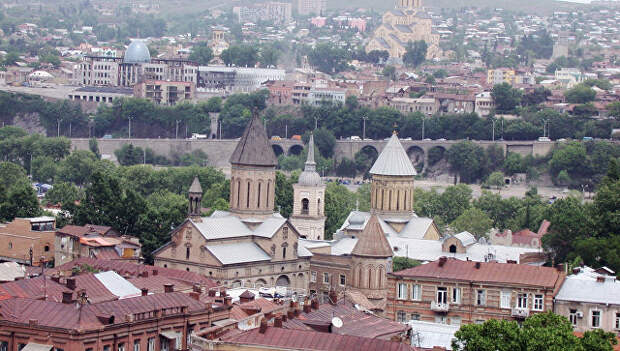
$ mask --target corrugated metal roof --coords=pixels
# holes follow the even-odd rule
[[[25,267],[15,262],[5,262],[0,264],[0,282],[4,282],[13,281],[17,278],[23,278],[26,272]]]
[[[413,166],[411,161],[401,144],[396,133],[394,133],[377,159],[370,170],[369,174],[382,175],[405,176],[415,176],[417,173]]]
[[[415,267],[393,273],[395,275],[400,277],[421,278],[446,279],[464,281],[470,281],[482,283],[496,283],[525,285],[552,288],[561,282],[562,274],[554,268],[518,264],[514,264],[490,262],[483,262],[463,261],[452,258],[448,258],[441,267],[439,260]]]
[[[229,216],[219,217],[206,217],[202,218],[202,222],[192,222],[200,232],[207,240],[216,239],[231,238],[236,237],[251,236],[253,233],[238,217],[230,215]]]
[[[93,274],[105,287],[108,290],[113,294],[121,299],[131,297],[140,296],[141,292],[140,290],[124,278],[119,275],[113,271],[104,272]]]
[[[256,244],[248,241],[248,242],[225,244],[206,245],[206,248],[224,265],[230,264],[245,263],[249,262],[270,260],[271,258],[267,253]]]
[[[557,300],[591,303],[610,304],[620,304],[620,282],[616,281],[615,277],[606,276],[598,274],[591,267],[581,267],[581,272],[567,277],[555,298]],[[598,277],[603,277],[605,281],[601,282],[596,281]]]
[[[320,332],[269,327],[264,333],[260,333],[260,329],[256,328],[236,335],[227,335],[222,338],[223,341],[244,345],[258,345],[283,349],[320,351],[335,350],[393,351],[397,351],[416,350],[408,344],[378,339],[374,339],[363,337]]]

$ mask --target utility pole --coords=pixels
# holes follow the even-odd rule
[[[57,137],[61,136],[60,135],[60,119],[57,119]]]
[[[365,138],[366,132],[366,125],[365,127],[366,121],[369,118],[366,116],[364,116],[362,117],[363,121],[363,133],[362,140],[363,140],[367,139]]]
[[[285,138],[288,139],[288,121],[285,125]]]
[[[496,140],[495,139],[495,121],[493,118],[492,123],[492,141]]]
[[[175,135],[175,139],[178,139],[178,128],[180,120],[176,120],[175,123],[176,121]]]
[[[424,140],[425,130],[425,119],[423,115],[422,120],[422,135],[421,140]]]

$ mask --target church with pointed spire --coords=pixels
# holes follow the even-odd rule
[[[275,211],[275,169],[277,162],[274,152],[269,143],[266,132],[257,114],[253,115],[231,156],[231,178],[229,211],[215,211],[209,216],[203,216],[201,202],[203,192],[199,179],[195,178],[189,188],[188,195],[189,202],[187,219],[170,233],[170,241],[153,252],[154,265],[199,273],[212,279],[221,286],[254,288],[280,286],[307,291],[309,279],[309,259],[312,254],[304,247],[299,245],[299,239],[308,235],[299,231],[293,223]],[[299,213],[309,218],[321,219],[322,203],[320,213],[314,203],[306,215],[302,208]],[[320,191],[319,197],[313,195],[312,200],[323,199],[324,189],[319,186],[320,181],[314,183]],[[310,155],[307,165],[309,173],[313,168],[314,162]]]
[[[325,227],[324,201],[325,191],[325,185],[316,170],[316,164],[314,158],[314,139],[313,134],[310,134],[308,146],[308,153],[303,172],[300,174],[298,182],[293,185],[294,193],[293,213],[290,219],[291,223],[298,229],[303,238],[318,240],[323,240]]]

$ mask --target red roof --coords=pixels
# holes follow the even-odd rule
[[[495,283],[524,285],[553,288],[563,280],[563,274],[554,268],[528,265],[491,262],[485,262],[462,261],[454,258],[443,258],[433,262],[404,270],[392,273],[392,275],[397,277],[443,279],[446,280],[469,281],[480,283]],[[445,259],[445,263],[440,266],[441,259]]]
[[[108,226],[88,225],[82,226],[70,225],[66,225],[66,226],[57,230],[58,233],[72,236],[77,237],[81,237],[89,233],[98,234],[104,236],[107,232],[111,230],[112,228]]]
[[[295,350],[321,351],[334,350],[379,351],[405,351],[416,350],[411,346],[403,343],[357,336],[343,335],[310,331],[295,330],[280,328],[268,327],[264,333],[260,333],[260,328],[256,328],[236,335],[225,335],[221,340],[231,343],[243,345],[252,345]]]
[[[284,327],[290,329],[311,330],[307,325],[307,321],[324,322],[330,324],[333,317],[338,316],[343,322],[343,327],[332,330],[332,333],[344,335],[360,336],[372,338],[388,338],[394,335],[406,332],[410,327],[407,325],[393,321],[357,310],[350,302],[340,299],[336,305],[328,304],[321,304],[318,309],[313,309],[308,313],[302,312],[298,318],[290,319],[283,323]]]
[[[94,254],[97,259],[101,259],[112,260],[116,259],[117,260],[121,258],[117,252],[114,247],[102,247],[95,250]]]

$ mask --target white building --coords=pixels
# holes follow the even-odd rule
[[[264,82],[272,80],[272,81],[285,80],[285,71],[278,69],[256,68],[230,67],[224,66],[202,66],[198,67],[197,88],[198,92],[242,93],[247,93],[259,90]]]

